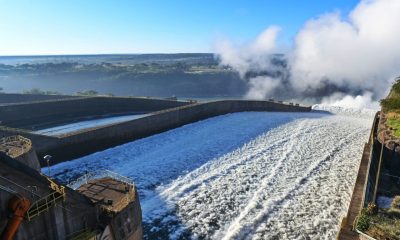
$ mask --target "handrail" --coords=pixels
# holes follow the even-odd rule
[[[102,178],[109,177],[130,185],[135,186],[133,180],[129,178],[108,170],[99,170],[101,171],[97,171],[90,173],[85,174],[74,181],[70,182],[67,186],[75,190],[77,189],[84,184],[87,184],[90,180],[94,180]]]
[[[31,206],[26,214],[26,216],[29,221],[34,217],[39,215],[43,212],[47,211],[48,209],[54,205],[56,205],[57,200],[61,199],[61,198],[65,199],[65,193],[61,193],[56,191],[54,191],[49,194],[34,202]]]
[[[101,207],[104,211],[105,210],[110,213],[115,212],[119,212],[133,200],[134,200],[135,197],[134,194],[127,194],[115,205],[110,206],[106,206],[102,205]]]
[[[17,157],[25,153],[32,148],[32,144],[31,140],[19,135],[14,135],[10,136],[4,137],[0,139],[0,146],[2,146],[6,148],[7,150],[7,147],[11,147],[19,150],[13,157]],[[20,146],[11,144],[9,144],[14,142],[20,142],[22,143]]]
[[[0,139],[0,144],[6,144],[8,142],[20,141],[28,145],[29,146],[33,145],[31,144],[31,140],[29,140],[29,139],[19,135],[13,135],[11,136],[7,136]]]

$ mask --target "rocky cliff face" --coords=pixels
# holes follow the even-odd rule
[[[393,150],[398,153],[400,152],[400,138],[395,136],[394,134],[394,130],[390,127],[388,126],[387,121],[387,115],[388,114],[383,111],[381,111],[380,115],[380,119],[378,127],[378,138],[379,142],[383,143],[388,149]]]

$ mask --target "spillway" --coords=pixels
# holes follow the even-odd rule
[[[73,180],[85,173],[100,169],[108,169],[134,179],[141,197],[145,235],[147,239],[281,239],[333,239],[338,231],[341,219],[345,214],[350,200],[362,152],[363,145],[367,140],[373,117],[373,111],[340,111],[333,109],[336,113],[319,112],[301,113],[248,112],[223,115],[194,123],[163,133],[135,141],[78,159],[53,166],[51,170],[52,175],[65,183]]]
[[[90,128],[97,127],[105,126],[111,124],[119,123],[136,119],[144,117],[150,114],[134,114],[132,115],[115,116],[109,117],[105,117],[97,119],[85,120],[67,124],[59,125],[34,131],[34,133],[39,134],[50,136],[55,136],[59,135],[72,133]]]

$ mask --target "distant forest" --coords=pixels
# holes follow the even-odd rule
[[[148,96],[188,98],[241,97],[247,90],[246,82],[240,79],[239,74],[228,67],[220,66],[212,54],[145,54],[143,55],[102,55],[80,56],[51,56],[29,57],[0,57],[0,86],[3,92],[50,93],[72,94],[89,92],[91,91],[102,94],[130,96]]]

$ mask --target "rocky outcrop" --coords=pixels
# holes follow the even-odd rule
[[[391,150],[395,150],[395,152],[399,153],[400,151],[400,138],[395,136],[394,133],[393,129],[387,125],[387,115],[385,112],[381,111],[380,115],[380,119],[378,127],[378,138],[379,142],[385,145],[385,147]]]

